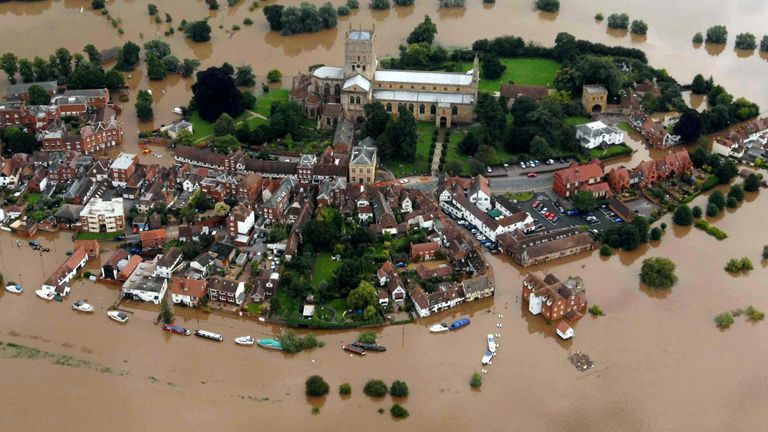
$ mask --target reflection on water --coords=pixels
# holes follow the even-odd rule
[[[622,29],[606,28],[606,34],[614,38],[625,38],[629,33],[627,29]]]
[[[753,56],[755,52],[755,50],[750,50],[740,49],[734,48],[734,51],[739,58],[747,58]]]
[[[726,45],[726,44],[705,43],[704,46],[707,53],[711,56],[718,56],[725,51]]]

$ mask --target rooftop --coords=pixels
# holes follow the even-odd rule
[[[335,66],[323,66],[316,69],[312,72],[313,76],[322,79],[336,79],[340,80],[344,78],[344,68]]]
[[[475,96],[471,94],[455,93],[422,92],[416,91],[374,90],[374,99],[386,101],[409,102],[437,103],[472,104]]]
[[[136,155],[129,153],[121,153],[114,161],[111,165],[111,169],[124,170],[130,167],[134,162]]]
[[[458,73],[436,72],[389,70],[380,70],[375,72],[374,80],[380,82],[399,82],[419,84],[440,85],[453,85],[468,86],[472,84],[473,76],[471,73]]]
[[[111,200],[103,200],[100,198],[92,198],[83,209],[80,213],[80,216],[103,216],[107,217],[124,216],[123,198],[115,198]]]

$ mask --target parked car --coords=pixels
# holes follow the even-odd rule
[[[534,172],[529,172],[527,176],[530,178],[538,177],[537,176],[538,174]]]
[[[619,223],[623,223],[623,219],[619,218],[620,217],[616,217],[612,219],[614,222]]]
[[[551,219],[551,221],[554,225],[555,224],[559,221],[559,217],[555,216]]]
[[[532,206],[534,209],[538,209],[538,207],[540,207],[542,203],[540,203],[542,202],[538,200],[534,202]]]
[[[404,179],[400,179],[400,181],[399,181],[401,184],[405,184],[409,183],[410,180],[406,178],[402,178]]]
[[[471,228],[470,231],[473,234],[477,234],[478,232],[479,231],[475,228]]]
[[[405,267],[408,265],[404,262],[401,261],[396,263],[396,267],[401,268]]]
[[[524,169],[528,167],[527,166],[525,162],[521,161],[520,163],[520,167]]]

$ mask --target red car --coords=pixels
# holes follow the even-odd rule
[[[529,172],[526,176],[530,178],[537,177],[538,174],[534,172]]]
[[[541,206],[541,202],[537,200],[538,201],[535,201],[532,207],[535,209],[537,209]]]

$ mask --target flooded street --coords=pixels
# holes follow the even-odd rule
[[[644,430],[763,430],[768,425],[761,411],[768,402],[768,380],[763,365],[768,349],[768,325],[751,323],[741,316],[729,330],[719,331],[711,319],[722,311],[753,305],[764,310],[768,305],[765,289],[766,269],[759,256],[765,239],[754,235],[748,224],[768,217],[768,194],[749,196],[742,207],[712,221],[730,235],[722,243],[696,229],[669,226],[662,242],[605,259],[594,252],[540,267],[562,278],[576,274],[585,280],[589,302],[599,304],[607,315],[599,318],[584,317],[575,327],[576,338],[562,343],[541,317],[531,317],[519,301],[520,284],[525,271],[493,256],[488,257],[494,267],[497,297],[434,316],[417,324],[384,328],[379,338],[389,351],[358,358],[341,351],[340,345],[353,339],[358,332],[316,332],[327,346],[293,356],[235,345],[232,338],[246,334],[260,337],[279,333],[279,328],[235,317],[181,310],[176,323],[192,329],[202,328],[225,335],[224,344],[169,334],[153,324],[158,307],[126,305],[134,314],[125,326],[106,319],[105,310],[117,297],[117,289],[78,281],[64,304],[39,300],[32,291],[48,274],[41,274],[38,254],[2,232],[2,271],[9,280],[20,269],[24,295],[0,294],[0,341],[21,343],[54,353],[66,354],[130,373],[126,376],[55,366],[42,360],[0,359],[0,384],[5,390],[0,397],[0,430],[43,430],[56,425],[57,430],[81,430],[82,415],[88,417],[94,430],[109,426],[115,430],[210,428],[231,430],[254,424],[280,430],[312,424],[320,430],[353,430],[352,423],[364,422],[369,431],[391,430],[393,419],[375,412],[380,407],[388,409],[392,400],[375,401],[361,394],[362,385],[370,378],[406,380],[412,393],[404,404],[412,415],[396,427],[405,430],[477,430],[560,430],[585,431]],[[666,256],[677,262],[679,282],[669,292],[651,292],[640,285],[638,275],[643,257]],[[467,379],[479,368],[487,333],[501,333],[499,352],[479,392],[470,391]],[[303,380],[317,372],[331,384],[331,393],[323,402],[308,401],[303,394]],[[750,256],[757,266],[748,276],[732,277],[721,269],[730,257]],[[429,334],[427,326],[469,315],[473,324],[453,334]],[[585,374],[576,371],[566,358],[575,349],[590,354],[596,366]],[[69,240],[53,240],[53,259],[41,261],[46,273],[57,265]],[[68,303],[84,297],[98,309],[94,315],[75,314]],[[352,383],[353,396],[342,400],[335,390],[343,382]],[[322,407],[319,416],[310,414],[311,403]],[[46,406],[46,416],[34,415],[41,404]],[[136,415],[162,405],[152,416]],[[135,409],[125,410],[123,404],[130,400]],[[79,389],[77,399],[70,396],[74,387]]]

